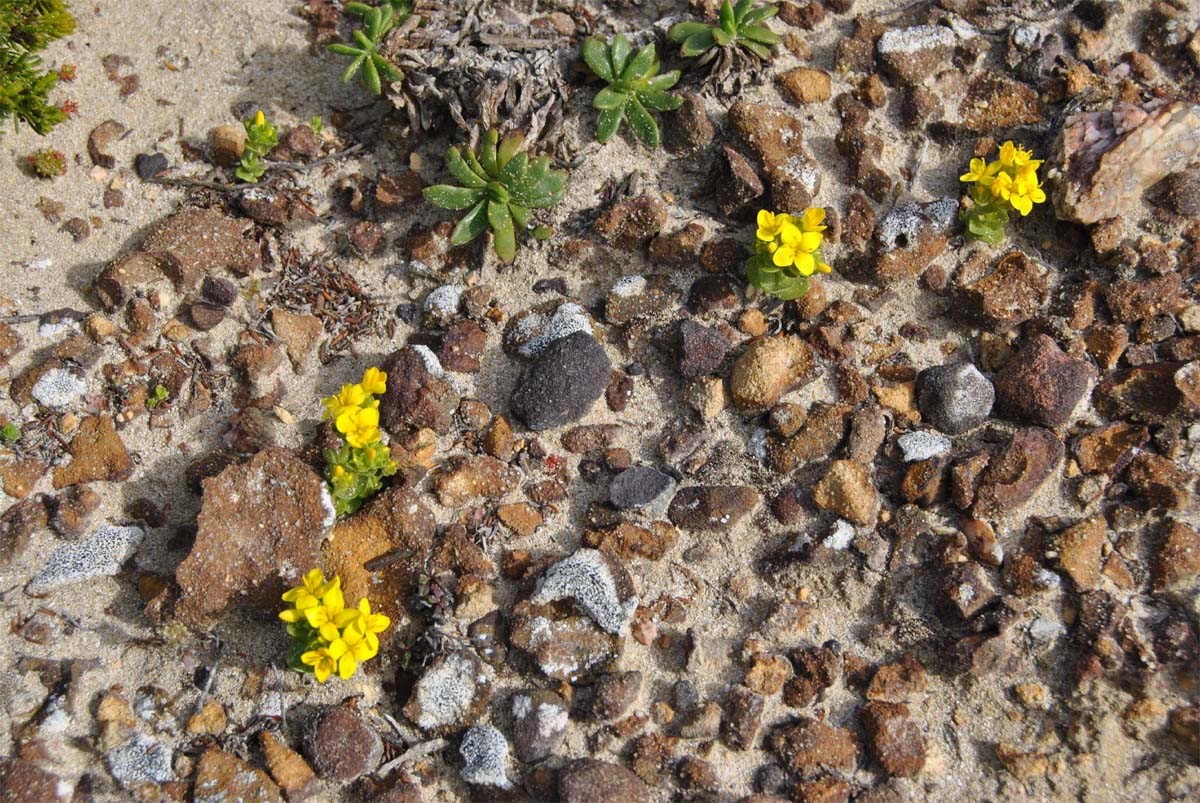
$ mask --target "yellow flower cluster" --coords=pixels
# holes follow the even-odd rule
[[[971,159],[969,171],[961,176],[960,181],[972,183],[971,192],[972,198],[981,206],[998,206],[1009,205],[1023,216],[1029,215],[1034,204],[1043,203],[1047,199],[1037,175],[1037,170],[1044,160],[1032,160],[1032,152],[1007,140],[1000,148],[999,158],[989,163],[979,158]]]
[[[379,647],[378,635],[390,625],[390,617],[372,612],[367,598],[362,598],[356,608],[346,608],[338,576],[327,581],[320,569],[313,569],[303,577],[303,585],[284,592],[282,599],[293,606],[279,614],[280,619],[289,623],[289,632],[303,650],[299,655],[300,662],[314,673],[318,682],[322,683],[334,672],[344,679],[350,678],[357,669],[357,665],[377,655]]]
[[[378,401],[374,396],[386,392],[387,374],[374,367],[365,370],[361,383],[344,385],[338,393],[323,400],[325,418],[333,420],[336,428],[350,446],[358,448],[380,441]]]
[[[767,210],[760,210],[757,217],[756,247],[759,252],[769,254],[773,265],[782,269],[794,267],[802,276],[809,277],[815,272],[828,273],[832,268],[822,260],[819,252],[823,239],[825,210],[821,208],[810,208],[797,220],[787,213],[775,214]]]

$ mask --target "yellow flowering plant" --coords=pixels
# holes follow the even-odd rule
[[[319,569],[313,569],[303,577],[302,584],[285,592],[281,598],[291,606],[280,613],[279,618],[285,622],[292,640],[287,659],[288,666],[297,671],[314,674],[319,683],[323,683],[334,673],[344,679],[352,677],[360,664],[376,656],[379,649],[378,634],[390,627],[390,617],[371,612],[369,601],[364,597],[354,609],[346,607],[338,575],[328,581]]]
[[[1044,160],[1035,160],[1031,151],[1015,144],[1010,140],[1001,145],[998,159],[988,162],[981,158],[972,159],[967,173],[960,176],[960,181],[971,184],[968,191],[972,202],[960,215],[967,226],[968,236],[989,243],[999,243],[1004,238],[1004,227],[1008,223],[1010,211],[1016,211],[1023,217],[1028,215],[1035,204],[1042,203],[1047,199],[1036,171]]]
[[[322,400],[325,419],[333,421],[335,429],[344,442],[340,448],[324,450],[326,464],[325,477],[330,487],[337,516],[352,514],[382,487],[382,479],[395,473],[396,467],[379,429],[379,401],[374,397],[386,392],[387,374],[374,366],[366,370],[360,383],[343,385],[339,392]]]
[[[755,252],[746,263],[747,274],[752,284],[760,290],[784,300],[789,300],[805,296],[809,290],[809,278],[815,273],[829,273],[831,268],[824,260],[820,250],[823,240],[825,209],[817,207],[808,209],[798,217],[784,213],[777,214],[767,210],[760,210],[757,217]]]

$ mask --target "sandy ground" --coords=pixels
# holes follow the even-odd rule
[[[134,154],[159,149],[173,165],[183,161],[178,138],[202,145],[211,129],[256,106],[281,125],[339,111],[378,121],[390,107],[341,82],[338,61],[312,47],[309,27],[289,0],[253,3],[93,0],[77,7],[78,31],[46,52],[48,64],[76,63],[79,77],[56,92],[77,99],[81,111],[43,141],[26,130],[0,137],[0,314],[17,317],[65,307],[88,312],[96,306],[86,291],[96,272],[181,201],[183,191],[141,183],[131,169]],[[1135,697],[1104,683],[1081,696],[1068,679],[1065,654],[1029,643],[1021,646],[1019,671],[1002,677],[931,676],[927,696],[910,706],[927,739],[928,763],[918,779],[901,782],[913,800],[1181,801],[1200,788],[1200,770],[1158,737],[1136,739],[1123,727],[1120,713]],[[738,649],[750,634],[769,639],[768,615],[805,587],[816,614],[802,640],[817,645],[833,638],[871,662],[894,659],[905,646],[894,633],[899,621],[936,627],[930,574],[920,562],[879,576],[852,559],[756,570],[801,531],[819,534],[826,525],[818,516],[799,528],[782,528],[762,508],[736,529],[714,535],[686,535],[668,558],[633,570],[644,600],[668,593],[691,598],[686,625],[664,628],[702,632],[705,657],[687,666],[628,639],[618,669],[642,669],[649,677],[640,707],[670,696],[670,683],[687,676],[711,700],[741,678]],[[47,608],[59,617],[59,635],[41,647],[0,631],[0,656],[96,660],[74,685],[70,721],[41,733],[66,781],[96,773],[96,800],[122,800],[89,744],[96,696],[111,686],[165,688],[178,718],[163,726],[163,737],[176,743],[198,696],[192,673],[218,654],[216,642],[149,626],[128,576],[97,581],[38,601],[19,588],[60,541],[41,530],[18,561],[0,570],[0,606],[11,621]],[[277,623],[235,611],[213,631],[223,644],[212,693],[229,708],[232,734],[282,702],[293,721],[310,705],[362,694],[361,708],[396,713],[403,701],[389,700],[380,679],[391,675],[391,659],[385,656],[380,673],[320,688],[281,668],[285,637]],[[103,501],[92,522],[121,521],[126,502],[147,495],[167,511],[169,523],[150,532],[134,563],[139,569],[169,572],[183,555],[170,544],[174,528],[194,521],[200,501],[183,489],[186,460],[214,444],[220,427],[233,411],[227,400],[179,430],[150,430],[142,419],[121,432],[138,466],[128,483],[99,487]],[[647,256],[601,250],[586,266],[556,263],[552,247],[522,249],[515,266],[498,275],[492,265],[484,270],[510,314],[541,300],[530,288],[538,278],[563,276],[584,302],[596,302],[619,276],[652,270]],[[681,388],[669,355],[652,344],[635,355],[612,350],[614,361],[639,359],[650,373],[620,416],[599,403],[582,423],[626,423],[616,444],[652,463],[663,423],[682,418]],[[659,176],[658,189],[685,198],[708,169],[706,163],[650,155],[623,138],[587,152],[556,222],[594,205],[602,184],[637,170]],[[947,318],[947,302],[908,283],[865,324],[860,339],[885,338],[907,320],[928,326],[932,339],[905,347],[919,368],[978,351],[978,336]],[[410,329],[400,322],[393,342],[381,337],[360,341],[357,355],[294,379],[282,404],[297,420],[278,432],[283,445],[301,445],[317,426],[318,399],[403,342]],[[374,153],[312,178],[319,220],[296,236],[306,250],[334,249],[337,205],[330,187],[338,174],[391,169],[404,158],[391,123],[373,124]],[[711,447],[722,456],[699,481],[758,485],[767,500],[782,483],[745,452],[756,424],[727,414],[711,433]],[[919,201],[956,194],[963,152],[891,135],[884,164],[913,165],[924,150],[919,180],[909,190]],[[401,301],[419,299],[439,281],[404,274],[394,250],[371,259],[340,258],[339,263],[362,282],[387,314]],[[829,106],[805,107],[806,144],[825,172],[816,204],[843,205],[847,168],[833,145],[837,118]],[[0,754],[13,751],[12,730],[41,705],[47,691],[34,672],[0,671]],[[581,513],[604,489],[575,480],[569,509],[519,545],[531,551],[565,553],[579,544]],[[466,392],[503,411],[518,365],[502,354],[494,331],[482,373],[460,379]],[[704,757],[719,768],[725,800],[749,793],[764,751],[734,751],[717,742]],[[1051,772],[1024,784],[1001,768],[993,752],[996,741],[1016,743],[1052,756]],[[91,169],[85,144],[89,130],[109,117],[133,129],[117,147],[116,170]],[[25,172],[23,157],[44,143],[64,151],[70,164],[66,177],[46,183]],[[78,244],[33,208],[40,195],[65,204],[64,216],[90,220],[91,234]],[[130,57],[141,87],[127,99],[107,77],[100,59],[113,53]],[[36,321],[17,324],[27,347],[6,370],[13,376],[62,337],[40,335]],[[448,750],[427,800],[465,800],[453,752]],[[1073,260],[1044,230],[1029,226],[1018,241],[1054,267]],[[813,65],[829,68],[838,33],[849,34],[850,18],[838,17],[814,38]],[[822,703],[831,724],[854,722],[860,697],[838,687]],[[384,222],[390,238],[442,214],[416,204]],[[1051,701],[1045,710],[1029,710],[1014,699],[1013,686],[1031,680],[1047,685]],[[1078,515],[1052,484],[1030,505],[1042,515]],[[218,343],[230,343],[254,312],[240,299],[232,316],[211,334]],[[527,677],[503,676],[492,706],[494,722],[508,721],[507,692],[529,686]],[[594,724],[574,722],[560,754],[587,756]],[[836,398],[831,375],[787,398],[800,404]],[[684,207],[673,210],[668,232],[699,218],[718,236],[722,226]],[[103,190],[118,175],[124,180],[124,206],[104,210]],[[1065,605],[1064,593],[1040,595],[1027,620]],[[252,698],[241,693],[248,674],[266,668],[264,693]],[[445,140],[419,144],[426,165],[438,165]],[[767,704],[767,726],[793,715],[776,697]],[[1020,536],[1022,520],[997,529],[1006,546]],[[855,287],[834,277],[830,298],[849,298]],[[751,90],[749,98],[776,100],[779,94],[771,83]],[[675,564],[685,564],[705,585],[698,595]],[[684,290],[697,273],[689,269],[668,271]],[[951,269],[966,250],[950,249],[937,263]],[[854,776],[865,787],[882,776],[868,767]],[[1178,689],[1163,688],[1168,707],[1182,700]],[[585,111],[577,133],[587,138],[593,121]],[[20,416],[5,393],[0,412]],[[860,14],[890,4],[860,1]],[[834,96],[851,84],[835,73]],[[328,786],[325,799],[339,799],[344,791]],[[784,53],[779,70],[800,64]],[[441,523],[451,516],[430,499]],[[451,439],[444,439],[438,456],[450,453]],[[836,246],[825,257],[837,265]]]

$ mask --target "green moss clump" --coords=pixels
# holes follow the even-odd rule
[[[62,0],[3,0],[0,4],[0,125],[12,117],[14,127],[23,121],[42,136],[67,117],[63,110],[49,103],[48,97],[58,80],[60,74],[44,69],[37,54],[52,41],[71,34],[75,27],[75,20]]]

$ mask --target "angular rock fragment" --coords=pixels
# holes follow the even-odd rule
[[[569,557],[550,566],[539,580],[531,601],[535,604],[545,604],[568,598],[607,633],[618,635],[626,633],[637,601],[628,587],[628,579],[609,558],[597,550],[581,549]]]
[[[923,204],[910,201],[897,205],[879,220],[875,228],[873,244],[874,248],[869,268],[873,277],[882,284],[889,285],[905,278],[920,274],[945,248],[948,242],[948,231],[956,213],[957,205],[956,200],[947,198]]]
[[[878,701],[870,701],[862,709],[863,727],[867,737],[866,744],[870,754],[888,774],[900,777],[913,777],[919,774],[924,766],[926,758],[925,741],[918,728],[909,717],[909,709],[902,703],[893,703]]]
[[[1049,478],[1064,455],[1065,446],[1053,432],[1039,428],[1025,428],[1016,431],[1008,446],[988,462],[980,480],[973,507],[974,515],[985,518],[1000,516],[1012,511],[1027,503]]]
[[[529,692],[519,692],[512,697],[513,736],[517,757],[525,763],[536,763],[552,755],[564,739],[569,721],[568,709],[562,698],[552,690],[540,689]]]
[[[1024,344],[1018,353],[999,374],[996,381],[996,402],[997,412],[1011,419],[1051,427],[1058,427],[1067,423],[1076,406],[1083,397],[1095,375],[1094,369],[1087,362],[1067,356],[1049,336],[1041,334]]]
[[[205,751],[198,762],[193,792],[193,803],[226,803],[231,800],[240,803],[284,803],[278,788],[263,771],[222,750],[212,748]]]
[[[202,482],[203,492],[197,535],[191,551],[175,572],[182,593],[177,612],[186,623],[199,629],[207,626],[238,596],[278,608],[278,596],[310,568],[322,565],[321,545],[334,521],[333,504],[323,480],[313,469],[284,449],[267,448],[243,464],[232,466]]]
[[[143,240],[140,250],[157,256],[162,262],[164,272],[181,291],[195,289],[207,273],[228,269],[243,275],[248,273],[260,264],[261,256],[257,243],[248,235],[246,221],[230,217],[214,209],[185,208],[159,222]]]
[[[437,657],[425,670],[413,688],[411,695],[403,710],[404,714],[424,731],[436,734],[450,733],[474,724],[482,715],[491,699],[492,691],[492,671],[471,650],[459,650]]]
[[[440,434],[448,432],[453,424],[453,416],[460,403],[460,396],[447,379],[436,356],[426,346],[407,346],[391,354],[384,363],[383,369],[388,375],[387,389],[379,401],[380,425],[390,432],[400,433],[409,427],[432,429]]]
[[[1013,251],[1001,257],[992,271],[962,288],[964,310],[973,320],[986,325],[997,331],[1005,331],[1034,317],[1049,298],[1045,268],[1024,253]]]
[[[833,727],[816,719],[802,718],[795,724],[777,729],[771,737],[771,748],[783,761],[790,771],[803,778],[812,778],[827,770],[850,773],[857,765],[860,751],[858,741],[850,731]]]
[[[837,460],[832,463],[826,473],[813,488],[813,501],[820,507],[831,511],[855,524],[871,525],[875,523],[879,507],[879,495],[871,479],[869,470],[861,465],[849,460]]]
[[[948,27],[931,25],[921,25],[907,28],[888,30],[877,40],[876,49],[884,70],[906,85],[920,86],[930,79],[946,66],[957,40],[956,34]]]
[[[815,363],[815,357],[812,350],[804,340],[795,335],[780,335],[759,338],[753,342],[734,364],[730,382],[731,393],[736,403],[743,408],[766,408],[774,405],[787,390],[804,379],[809,379]]]
[[[1134,212],[1140,207],[1143,192],[1169,174],[1179,171],[1200,154],[1200,140],[1194,134],[1200,127],[1200,106],[1186,101],[1169,101],[1155,99],[1140,105],[1119,101],[1109,110],[1078,113],[1067,118],[1052,152],[1052,161],[1061,166],[1063,180],[1056,182],[1052,197],[1057,211],[1062,218],[1086,224]]]
[[[995,391],[991,382],[970,362],[938,366],[924,370],[918,375],[917,384],[918,405],[923,420],[945,433],[953,435],[968,431],[982,424],[989,417],[995,396]]]
[[[759,495],[749,486],[689,486],[678,491],[672,501],[668,513],[670,521],[684,530],[724,530],[734,526],[757,505]]]

